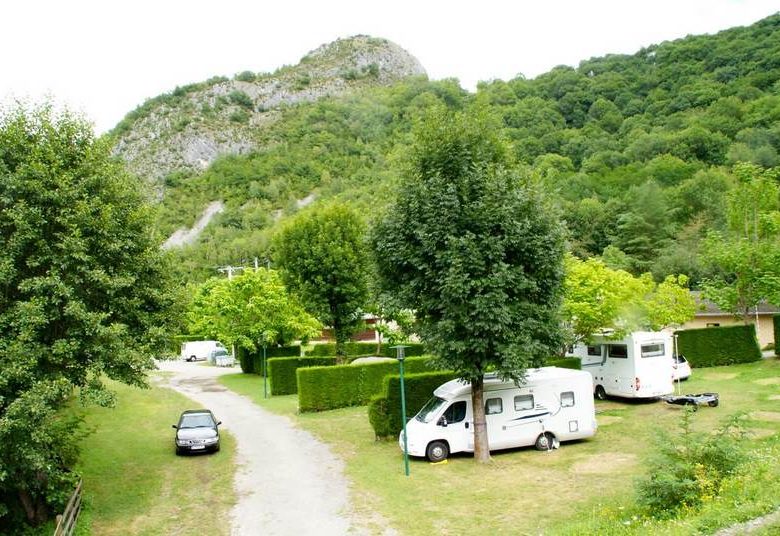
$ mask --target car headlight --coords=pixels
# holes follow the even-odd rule
[[[214,443],[218,441],[220,439],[217,437],[211,437],[213,438],[209,438],[205,439],[205,443]]]

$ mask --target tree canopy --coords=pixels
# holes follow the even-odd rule
[[[152,357],[164,340],[168,309],[172,302],[169,268],[152,232],[152,214],[139,181],[128,175],[110,155],[109,144],[94,139],[90,124],[68,113],[55,113],[48,105],[31,109],[15,107],[0,117],[0,283],[0,533],[22,521],[40,525],[71,489],[76,475],[69,471],[77,453],[78,425],[55,415],[77,386],[84,397],[109,405],[112,399],[101,383],[105,377],[136,385],[145,385],[145,372],[153,368]]]
[[[561,294],[563,243],[563,231],[548,203],[514,167],[507,146],[490,116],[480,110],[453,114],[441,109],[433,112],[418,128],[408,156],[408,164],[394,204],[374,230],[373,241],[383,290],[394,294],[401,306],[414,310],[418,321],[417,331],[436,357],[437,365],[453,370],[472,385],[477,460],[489,458],[482,397],[483,374],[492,370],[504,377],[521,380],[527,367],[538,365],[560,344],[559,306]]]
[[[202,284],[194,296],[188,315],[190,333],[217,339],[228,344],[235,344],[251,351],[266,345],[283,345],[298,339],[307,339],[318,335],[321,327],[318,321],[306,312],[297,298],[288,293],[278,273],[274,270],[262,268],[255,271],[247,271],[231,279],[213,278]]]
[[[299,295],[305,308],[333,331],[336,342],[337,355],[345,357],[344,345],[352,334],[362,323],[362,313],[368,302],[368,252],[365,235],[365,224],[356,212],[346,205],[333,204],[302,212],[281,229],[273,241],[274,260],[281,271],[284,281],[291,290]]]

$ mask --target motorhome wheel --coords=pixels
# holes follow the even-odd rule
[[[544,433],[539,435],[535,443],[535,449],[542,451],[551,450],[553,447],[554,438],[553,434],[549,432]]]
[[[595,389],[595,398],[599,400],[606,400],[607,396],[605,390],[602,385],[597,385]]]
[[[442,441],[432,441],[428,446],[426,450],[426,455],[430,462],[438,462],[442,461],[448,457],[449,453],[449,448],[446,442]]]

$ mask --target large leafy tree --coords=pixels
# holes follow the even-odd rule
[[[190,332],[210,337],[254,351],[259,346],[285,344],[297,339],[314,337],[319,331],[320,323],[305,311],[297,299],[288,293],[277,271],[263,268],[255,271],[247,271],[231,279],[214,278],[201,285],[196,293],[188,313]]]
[[[541,195],[513,168],[509,152],[492,119],[481,111],[452,114],[438,109],[418,127],[396,203],[375,229],[373,241],[384,290],[396,294],[399,303],[416,312],[419,334],[436,356],[437,365],[456,371],[462,379],[471,383],[475,434],[475,457],[479,462],[490,459],[483,402],[483,377],[491,369],[503,377],[520,380],[527,368],[538,364],[558,347],[560,339],[559,307],[561,294],[563,243],[561,227]]]
[[[648,272],[637,278],[624,270],[610,268],[601,259],[591,258],[584,261],[570,255],[566,259],[566,273],[562,314],[569,331],[567,345],[587,341],[594,335],[608,329],[614,337],[619,338],[631,330],[640,329],[658,330],[670,326],[681,325],[695,315],[695,303],[687,287],[688,280],[685,275],[669,276],[660,284],[656,284]]]
[[[139,182],[111,158],[108,143],[94,139],[91,127],[81,119],[45,106],[33,109],[13,108],[0,117],[0,262],[0,532],[21,531],[21,523],[41,524],[54,509],[60,508],[76,477],[70,470],[77,452],[77,423],[65,420],[56,414],[77,386],[83,395],[107,406],[113,400],[101,382],[106,377],[135,385],[144,385],[146,371],[153,368],[152,357],[163,341],[166,311],[171,302],[166,265],[157,240],[150,233],[152,218]]]
[[[703,283],[704,294],[721,308],[743,318],[747,322],[754,307],[763,301],[780,304],[780,188],[777,181],[780,176],[780,168],[765,169],[753,164],[738,164],[733,168],[739,184],[728,194],[728,229],[724,233],[710,232],[705,240],[702,248],[704,264],[711,274]]]
[[[362,313],[368,302],[368,252],[365,241],[365,224],[357,213],[346,205],[336,203],[302,212],[285,225],[273,239],[274,259],[281,271],[285,282],[289,288],[300,296],[306,308],[324,324],[332,328],[336,342],[337,356],[346,356],[344,345],[362,322]]]

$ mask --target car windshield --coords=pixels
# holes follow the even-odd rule
[[[179,428],[189,428],[210,427],[214,427],[214,422],[209,414],[186,414],[182,416]]]
[[[432,420],[434,416],[439,410],[447,401],[437,397],[432,397],[418,413],[415,418],[417,420],[424,423],[428,423]]]

